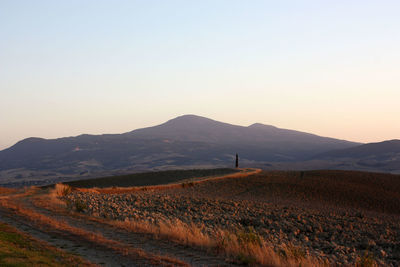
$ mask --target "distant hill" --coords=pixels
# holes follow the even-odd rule
[[[348,165],[350,162],[353,166],[368,167],[375,170],[396,171],[400,170],[400,140],[390,140],[376,143],[370,143],[357,146],[345,149],[335,150],[319,154],[313,157],[319,159],[334,161],[347,161]]]
[[[400,153],[400,140],[390,140],[376,143],[370,143],[357,146],[345,149],[331,151],[317,155],[317,157],[322,158],[369,158],[388,159],[392,158]]]
[[[313,134],[279,128],[272,126],[257,123],[246,127],[229,124],[194,115],[184,115],[157,126],[139,129],[124,134],[84,135],[54,139],[30,138],[21,141],[11,147],[0,152],[0,179],[16,180],[21,179],[35,179],[39,177],[88,176],[98,173],[105,174],[120,171],[129,172],[156,169],[160,170],[165,169],[214,167],[232,167],[235,154],[239,154],[240,164],[253,166],[263,162],[293,162],[307,159],[315,155],[334,150],[350,148],[360,145],[358,143],[318,136]]]

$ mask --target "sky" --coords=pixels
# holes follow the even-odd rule
[[[361,142],[377,142],[400,137],[400,1],[353,0],[323,1],[318,0],[246,1],[226,0],[176,1],[172,0],[112,1],[93,0],[43,1],[0,0],[0,151],[27,137],[55,138],[83,134],[121,133],[158,124],[183,114],[194,114],[233,124],[246,126],[256,122],[342,139]]]

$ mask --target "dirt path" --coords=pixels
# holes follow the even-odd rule
[[[186,246],[160,239],[155,239],[149,234],[129,232],[100,222],[88,220],[83,216],[76,216],[63,212],[57,212],[38,206],[34,199],[47,192],[39,189],[28,194],[17,194],[2,198],[0,202],[0,220],[36,238],[49,243],[54,246],[79,255],[91,262],[103,266],[228,266],[236,265],[228,262],[222,257],[201,249]],[[259,170],[243,172],[241,177],[253,174]],[[216,177],[212,179],[219,179],[222,177]]]
[[[58,231],[50,229],[42,229],[34,225],[27,220],[7,210],[0,208],[0,221],[14,227],[19,230],[40,240],[45,241],[53,246],[64,250],[71,253],[79,255],[86,259],[92,263],[102,266],[129,266],[130,261],[117,256],[116,254],[103,249],[97,248],[87,244],[85,244],[74,238],[69,238]]]

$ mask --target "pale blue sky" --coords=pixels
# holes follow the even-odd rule
[[[0,0],[0,150],[24,138],[32,136],[52,138],[82,134],[119,133],[157,124],[182,114],[195,114],[238,125],[247,125],[256,122],[315,133],[320,135],[364,142],[400,138],[400,1],[235,1],[231,0],[195,1],[110,1],[36,1]]]

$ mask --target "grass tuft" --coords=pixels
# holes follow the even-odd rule
[[[71,193],[72,191],[72,187],[68,185],[60,183],[59,183],[55,185],[54,191],[53,191],[56,196],[61,197],[65,196]]]

